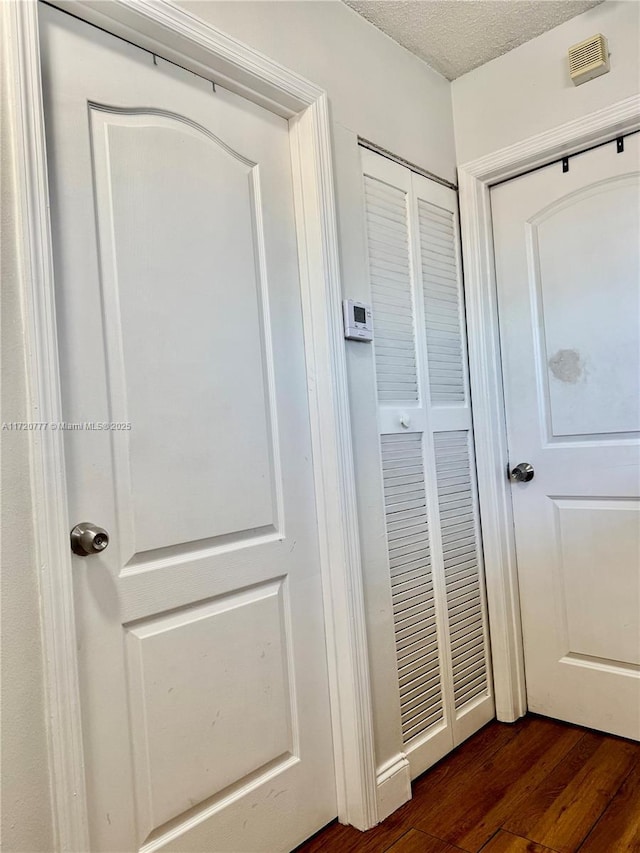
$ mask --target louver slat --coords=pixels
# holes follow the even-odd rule
[[[375,354],[378,401],[383,403],[418,401],[418,390],[415,345],[414,316],[406,207],[406,195],[403,191],[365,175],[365,193],[369,267],[375,323]]]
[[[419,198],[418,211],[427,350],[429,369],[430,396],[432,404],[465,403],[464,359],[462,337],[462,311],[453,214]]]
[[[464,431],[434,433],[434,442],[438,497],[442,528],[441,534],[451,649],[455,709],[460,709],[463,705],[487,691],[486,652],[483,619],[483,605],[480,588],[481,581],[478,558],[478,534],[475,521],[468,433]]]
[[[403,740],[405,744],[426,732],[429,728],[443,719],[443,703],[428,527],[421,433],[381,435],[381,444],[387,540],[392,586],[392,595],[399,680]]]

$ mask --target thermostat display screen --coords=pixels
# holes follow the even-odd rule
[[[353,311],[353,315],[355,323],[366,323],[366,311],[364,307],[354,306]]]

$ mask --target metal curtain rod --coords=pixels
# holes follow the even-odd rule
[[[440,184],[457,192],[457,185],[428,171],[414,164],[378,145],[362,137],[358,136],[358,145],[380,155],[407,168],[411,171]]]
[[[553,165],[562,164],[562,172],[565,173],[569,171],[569,166],[570,160],[574,158],[607,145],[615,144],[617,153],[624,153],[624,139],[640,132],[640,130],[634,130],[622,135],[615,135],[611,138],[567,155],[560,156],[553,160],[507,178],[491,186],[497,186],[538,171]]]

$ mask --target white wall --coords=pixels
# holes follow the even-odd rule
[[[455,160],[451,109],[450,84],[418,59],[367,22],[339,0],[288,2],[256,0],[221,0],[178,0],[181,6],[324,88],[329,94],[334,122],[447,179],[455,180]]]
[[[342,271],[345,293],[356,298],[367,294],[358,134],[450,180],[456,173],[449,83],[339,2],[189,2],[182,4],[206,20],[327,89],[332,113]],[[7,853],[52,851],[52,826],[45,736],[38,594],[32,527],[27,446],[24,433],[4,433],[2,462],[3,534],[2,575],[3,634],[2,817],[3,850]],[[354,421],[359,481],[360,513],[364,532],[365,576],[376,721],[376,747],[379,766],[396,753],[400,742],[391,611],[384,540],[371,531],[384,535],[384,523],[380,514],[378,450],[371,347],[355,345],[348,348],[350,382],[355,399],[360,401]],[[28,420],[25,378],[25,355],[22,348],[21,284],[12,249],[15,239],[12,204],[10,149],[3,143],[2,220],[3,235],[2,272],[3,420]]]
[[[454,81],[452,85],[457,162],[465,163],[640,93],[640,3],[635,0],[607,0],[601,4]],[[601,33],[608,38],[611,69],[609,73],[577,87],[570,80],[567,69],[567,51],[569,47],[597,33]]]

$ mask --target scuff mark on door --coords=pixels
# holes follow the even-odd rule
[[[551,371],[558,380],[569,383],[577,383],[582,377],[584,373],[584,368],[579,351],[572,349],[560,349],[549,359],[548,364]]]

